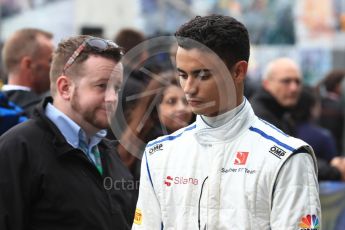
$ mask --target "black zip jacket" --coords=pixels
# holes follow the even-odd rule
[[[45,116],[44,109],[47,103],[53,101],[47,97],[35,112],[33,119],[16,126],[0,137],[0,230],[7,230],[98,230],[115,230],[130,229],[132,224],[135,206],[133,180],[128,170],[122,163],[118,155],[115,151],[115,144],[107,140],[102,140],[99,146],[104,174],[100,175],[95,166],[90,162],[82,151],[69,145],[56,126]]]
[[[295,125],[293,120],[291,117],[291,108],[286,108],[281,106],[272,95],[261,87],[256,93],[251,100],[251,104],[255,114],[260,118],[267,121],[283,131],[288,134],[293,136],[295,133]]]

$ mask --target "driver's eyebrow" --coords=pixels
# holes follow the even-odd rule
[[[212,71],[208,69],[200,69],[192,71],[192,75],[194,76],[198,76],[202,73],[203,74],[208,74]]]
[[[197,69],[195,70],[194,70],[191,72],[192,76],[197,76],[201,73],[203,73],[207,74],[211,72],[211,70],[209,69]],[[187,73],[187,72],[179,68],[177,68],[178,71],[183,73]]]
[[[186,73],[187,72],[179,68],[177,68],[177,71],[180,72]]]

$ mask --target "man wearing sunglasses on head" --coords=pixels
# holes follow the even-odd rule
[[[61,42],[54,53],[50,73],[51,97],[46,98],[36,110],[32,119],[10,130],[0,137],[0,229],[4,230],[45,229],[62,229],[66,230],[89,229],[102,230],[129,229],[132,223],[135,203],[131,190],[127,189],[126,183],[131,181],[131,175],[121,162],[113,143],[104,139],[108,125],[108,114],[114,113],[117,105],[118,93],[122,80],[121,50],[115,43],[98,38],[87,36],[76,36]]]

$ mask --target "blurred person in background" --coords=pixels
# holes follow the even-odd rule
[[[343,106],[344,114],[343,118],[345,121],[345,81],[342,81],[341,88],[342,93],[343,91],[342,95],[341,100]],[[342,143],[342,153],[344,156],[345,150],[345,123],[344,121],[343,131],[342,138],[343,136]]]
[[[92,36],[75,36],[62,41],[54,53],[50,75],[50,87],[52,97],[47,97],[36,108],[32,119],[16,126],[0,137],[0,230],[23,230],[27,229],[46,230],[58,229],[71,230],[86,230],[95,229],[99,230],[130,229],[133,219],[135,204],[132,177],[127,168],[123,165],[115,148],[116,144],[105,138],[106,130],[109,126],[108,113],[115,112],[118,100],[118,94],[123,78],[122,66],[120,62],[122,55],[120,48],[113,42]]]
[[[53,35],[47,31],[31,28],[24,28],[26,29],[21,29],[12,34],[5,42],[2,52],[3,67],[7,73],[7,84],[4,85],[1,90],[7,96],[9,100],[21,107],[25,112],[28,117],[32,116],[34,108],[41,100],[41,96],[39,95],[46,93],[49,89],[49,75],[52,53],[54,48],[52,39]]]
[[[3,68],[2,55],[0,55],[0,91],[5,81],[5,74]],[[3,44],[3,43],[0,39],[0,53],[2,52]]]
[[[150,77],[142,71],[140,70],[145,62],[147,58],[148,54],[146,50],[142,50],[135,52],[132,49],[146,40],[145,35],[140,31],[136,29],[130,28],[123,28],[115,36],[114,40],[121,48],[124,54],[125,54],[122,60],[124,67],[124,75],[123,86],[122,90],[119,95],[119,103],[118,108],[115,115],[112,119],[112,124],[116,123],[116,131],[112,129],[108,131],[107,137],[110,139],[115,139],[119,140],[123,134],[122,134],[126,128],[127,124],[130,122],[131,114],[137,101],[140,94],[145,88],[148,84],[150,80]],[[132,55],[128,54],[132,50]]]
[[[345,70],[333,70],[328,73],[323,80],[319,83],[318,88],[320,89],[321,99],[321,114],[318,120],[319,125],[329,130],[332,134],[336,141],[336,145],[338,154],[343,155],[344,153],[342,147],[343,143],[344,121],[344,109],[343,104],[341,99],[342,95],[342,83],[345,77]]]
[[[296,137],[302,139],[313,147],[315,154],[318,159],[318,177],[319,181],[326,180],[345,181],[345,161],[344,157],[339,157],[338,154],[335,140],[330,131],[319,126],[316,122],[320,115],[320,111],[321,105],[320,98],[315,88],[304,86],[299,100],[292,112],[292,117],[296,124],[295,132]]]
[[[0,90],[0,135],[1,135],[9,129],[15,125],[22,122],[27,120],[27,117],[26,117],[24,112],[21,107],[20,107],[14,103],[8,100],[7,96],[2,92]],[[5,77],[5,73],[3,72],[2,63],[2,58],[0,54],[0,89],[1,89],[4,83]],[[1,53],[3,45],[3,44],[0,40],[0,53]]]
[[[190,124],[194,121],[195,117],[192,112],[190,107],[187,103],[183,91],[179,85],[178,85],[173,71],[168,71],[157,74],[162,78],[160,79],[152,79],[137,101],[128,118],[129,123],[125,130],[121,139],[121,143],[118,148],[121,158],[130,170],[135,179],[139,182],[140,178],[140,166],[141,162],[139,159],[147,143],[152,140],[162,135],[170,134]]]
[[[124,87],[120,98],[122,105],[123,110],[130,112],[135,101],[131,101],[127,100],[129,96],[136,95],[142,92],[149,82],[150,80],[149,76],[140,70],[148,57],[148,53],[145,49],[132,55],[126,59],[126,55],[124,58]],[[146,37],[141,31],[135,29],[129,28],[124,28],[117,33],[114,40],[123,50],[124,54],[126,54],[138,45],[145,41]]]
[[[0,94],[0,135],[1,135],[7,131],[7,130],[16,125],[27,120],[28,118],[24,115],[24,111],[21,108],[10,101],[9,102],[7,98],[1,91]]]
[[[252,100],[251,100],[254,112],[258,117],[267,121],[283,131],[290,135],[294,135],[294,123],[291,117],[291,109],[297,104],[302,88],[302,74],[299,66],[293,59],[282,57],[273,60],[267,64],[262,77],[262,87],[253,96]]]
[[[189,125],[192,121],[193,115],[191,108],[187,101],[183,91],[181,87],[177,83],[176,79],[173,79],[169,85],[162,90],[160,102],[158,106],[158,115],[161,126],[163,126],[166,131],[165,133],[162,133],[162,135],[169,134]]]

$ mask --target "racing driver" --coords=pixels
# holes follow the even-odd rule
[[[244,80],[247,72],[250,46],[248,32],[244,25],[232,17],[216,15],[202,17],[198,16],[180,27],[175,34],[178,45],[176,56],[176,64],[180,83],[188,101],[197,117],[196,122],[167,136],[160,137],[148,143],[142,160],[140,188],[133,229],[159,230],[163,229],[186,230],[206,229],[210,230],[229,229],[233,230],[262,229],[283,230],[294,229],[321,229],[321,212],[318,188],[316,162],[312,148],[304,142],[287,135],[269,123],[260,119],[255,115],[249,102],[244,96]]]

